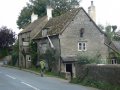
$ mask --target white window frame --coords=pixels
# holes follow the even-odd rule
[[[87,49],[87,43],[85,42],[78,42],[78,51],[86,51]],[[80,43],[81,45],[81,50],[80,47]]]

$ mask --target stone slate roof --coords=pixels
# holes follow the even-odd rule
[[[45,26],[48,21],[47,18],[47,16],[45,16],[36,20],[32,23],[31,23],[24,29],[19,33],[19,35],[22,34],[29,32],[31,32],[31,37],[33,38],[36,34],[37,33]]]
[[[69,24],[74,18],[81,9],[82,9],[94,24],[98,29],[101,33],[105,33],[101,30],[100,29],[90,17],[82,7],[80,8],[74,9],[70,11],[69,11],[62,15],[54,18],[50,19],[47,24],[46,24],[44,28],[47,28],[48,30],[47,34],[50,36],[59,34],[63,34],[62,33]],[[37,34],[36,37],[33,39],[38,39],[43,38],[42,35],[42,29],[39,34],[38,32],[38,36]]]
[[[80,9],[74,9],[70,11],[69,11],[66,13],[60,16],[50,19],[47,24],[46,24],[44,28],[47,28],[48,29],[48,33],[46,34],[50,35],[54,35],[62,33],[64,31],[65,25],[66,27],[68,23],[69,24],[71,20],[72,22],[73,17],[77,14]],[[42,37],[42,31],[34,38],[34,39],[38,39]]]

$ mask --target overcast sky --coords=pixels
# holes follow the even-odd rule
[[[120,25],[119,21],[120,19],[119,20],[120,16],[120,1],[118,0],[93,0],[94,2],[95,7],[96,5],[96,15],[97,23],[105,25],[108,24],[117,25],[119,30],[120,29]],[[16,21],[21,10],[25,5],[26,7],[26,2],[30,1],[28,0],[0,0],[0,27],[3,26],[7,26],[9,28],[13,29],[13,31],[16,31],[14,32],[18,33],[21,31],[17,28],[18,26],[16,25]],[[89,10],[87,10],[91,3],[91,0],[82,0],[81,6],[87,11]]]

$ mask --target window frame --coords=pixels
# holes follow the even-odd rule
[[[87,43],[85,42],[78,42],[78,51],[87,51]],[[80,45],[81,43],[81,47]],[[81,49],[80,50],[80,48],[81,48]]]

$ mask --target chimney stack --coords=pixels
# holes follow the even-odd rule
[[[52,17],[52,12],[53,8],[51,6],[47,6],[47,17],[49,21]]]
[[[96,22],[96,12],[95,7],[93,3],[93,1],[91,1],[91,6],[88,7],[88,13],[89,15],[93,20],[94,21]]]
[[[93,1],[91,1],[91,6],[93,6]]]
[[[36,14],[34,14],[34,11],[31,16],[31,23],[38,19],[38,15]]]

